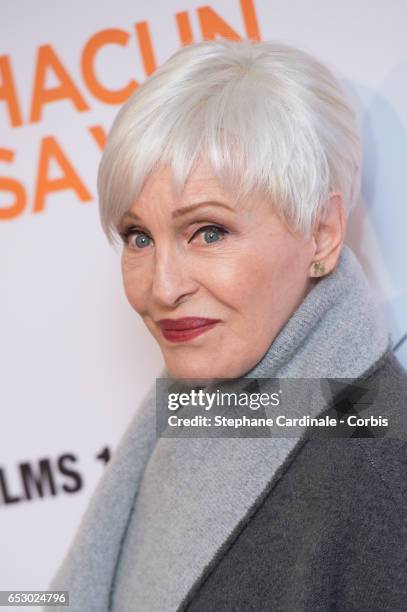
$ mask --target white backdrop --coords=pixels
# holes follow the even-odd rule
[[[407,367],[407,295],[407,189],[405,178],[407,163],[407,40],[405,33],[407,6],[404,0],[343,0],[339,2],[291,0],[209,0],[208,5],[194,0],[107,1],[1,0],[0,5],[0,342],[1,403],[0,458],[0,590],[45,589],[66,551],[91,494],[135,409],[163,365],[157,346],[126,301],[121,283],[119,254],[109,247],[100,227],[96,199],[96,174],[103,140],[121,103],[133,88],[185,42],[220,36],[274,38],[293,44],[316,55],[338,73],[358,110],[365,151],[363,190],[364,201],[351,217],[347,239],[359,256],[385,308],[398,356]]]

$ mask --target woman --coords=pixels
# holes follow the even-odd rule
[[[350,378],[354,383],[337,404],[342,415],[348,414],[352,389],[369,394],[369,414],[388,418],[389,428],[353,427],[346,436],[249,437],[169,437],[156,435],[156,417],[163,409],[153,385],[130,425],[96,490],[73,543],[50,588],[69,590],[71,610],[85,612],[267,610],[286,612],[338,610],[405,611],[407,598],[406,446],[405,437],[406,375],[393,354],[388,330],[357,258],[343,243],[347,216],[359,197],[361,153],[354,117],[334,76],[314,58],[285,44],[222,41],[194,44],[177,52],[133,94],[115,119],[101,163],[98,182],[102,226],[111,244],[121,238],[123,283],[128,300],[158,342],[165,361],[164,375],[172,385],[199,378],[226,389],[227,379],[241,380]],[[310,417],[327,415],[326,400],[316,394],[306,407]]]

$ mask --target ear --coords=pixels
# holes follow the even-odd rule
[[[314,251],[310,268],[310,277],[324,276],[334,269],[338,261],[344,239],[346,222],[343,198],[341,193],[332,191],[329,195],[325,210],[320,216],[317,221],[313,235]]]

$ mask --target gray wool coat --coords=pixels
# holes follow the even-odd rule
[[[366,373],[363,380],[376,394],[368,412],[389,419],[389,427],[384,437],[367,428],[349,434],[357,437],[328,438],[323,436],[301,439],[282,465],[184,599],[179,612],[245,612],[250,610],[258,612],[407,612],[407,375],[390,348]]]

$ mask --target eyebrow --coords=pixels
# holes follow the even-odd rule
[[[233,212],[235,212],[234,208],[225,203],[216,201],[204,201],[185,206],[175,209],[172,213],[172,218],[177,218],[195,210],[199,208],[203,208],[211,206],[220,207],[225,208]],[[121,222],[129,218],[142,222],[142,220],[137,214],[132,211],[126,211],[122,217]]]

